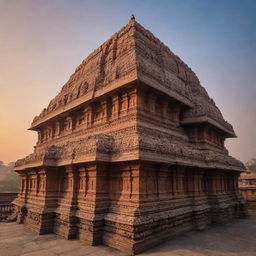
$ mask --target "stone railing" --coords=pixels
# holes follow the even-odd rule
[[[11,214],[13,210],[13,206],[12,201],[17,197],[17,193],[0,193],[0,222],[7,219],[8,216],[11,215]]]
[[[8,216],[11,215],[11,214],[13,210],[13,206],[12,204],[9,204],[5,205],[0,205],[0,222],[7,219]]]

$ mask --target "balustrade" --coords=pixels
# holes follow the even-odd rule
[[[8,216],[12,213],[13,209],[13,205],[11,204],[4,204],[0,205],[0,223],[3,220],[7,219]]]

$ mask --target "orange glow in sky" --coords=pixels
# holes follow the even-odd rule
[[[2,0],[0,4],[0,115],[0,159],[6,163],[22,158],[31,153],[36,142],[36,133],[28,130],[34,116],[38,115],[41,111],[58,92],[84,58],[91,52],[128,22],[132,13],[143,26],[151,31],[194,70],[201,82],[222,112],[225,119],[233,125],[238,139],[228,139],[226,144],[230,154],[245,162],[256,155],[256,34],[255,30],[256,18],[256,1],[177,1],[156,1],[151,0],[139,1],[117,1],[111,0],[89,1],[54,1],[48,0],[42,1],[24,0],[20,1]]]

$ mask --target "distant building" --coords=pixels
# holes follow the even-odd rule
[[[10,214],[12,213],[13,208],[12,201],[17,197],[17,193],[0,193],[0,222],[7,219]]]
[[[243,164],[229,155],[224,143],[226,138],[235,137],[232,126],[224,120],[220,111],[200,83],[194,72],[177,56],[149,31],[136,22],[133,16],[129,23],[92,53],[81,63],[57,96],[49,104],[33,121],[30,129],[38,132],[38,141],[32,154],[16,162],[15,170],[20,176],[21,183],[19,197],[14,201],[19,220],[40,234],[53,232],[68,238],[77,238],[91,245],[104,244],[132,253],[137,253],[154,246],[177,234],[196,229],[202,230],[212,223],[224,223],[235,217],[244,217],[247,213],[245,202],[238,189],[238,177],[244,169]]]
[[[247,172],[241,173],[239,181],[239,187],[242,193],[242,194],[247,201],[248,203],[248,207],[252,209],[256,210],[256,172],[252,172],[248,170]]]

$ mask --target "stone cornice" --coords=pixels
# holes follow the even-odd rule
[[[197,116],[199,117],[184,118],[181,122],[181,124],[185,125],[192,124],[204,123],[208,123],[218,128],[223,131],[229,136],[226,137],[230,137],[232,138],[236,137],[236,135],[234,131],[230,129],[228,129],[223,125],[220,123],[219,123],[213,119],[207,116]]]

